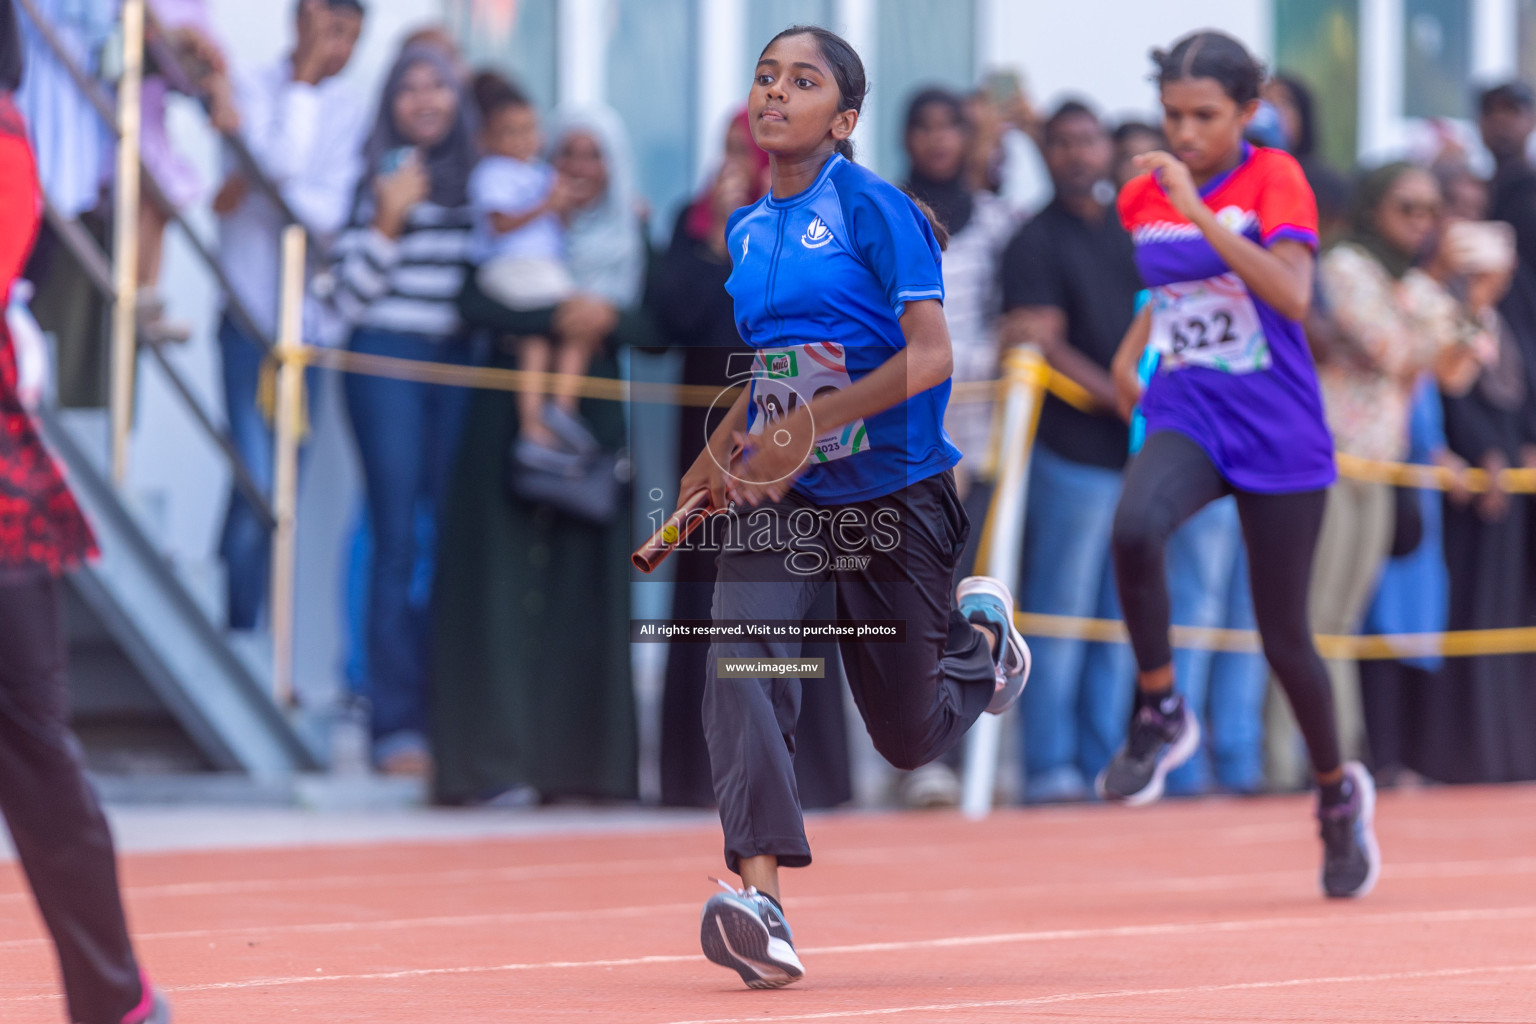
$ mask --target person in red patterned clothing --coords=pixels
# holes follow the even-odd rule
[[[45,923],[55,942],[70,1020],[79,1024],[167,1024],[170,1008],[137,963],[125,923],[111,833],[83,770],[77,741],[69,730],[60,575],[97,555],[93,534],[17,394],[17,364],[11,337],[0,319],[0,809]],[[0,0],[0,299],[7,297],[31,250],[40,222],[42,195],[24,121],[12,101],[24,66],[12,0]]]

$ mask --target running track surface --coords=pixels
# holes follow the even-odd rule
[[[720,865],[718,832],[704,826],[532,838],[132,855],[123,862],[127,899],[144,961],[174,997],[180,1022],[559,1022],[982,1021],[1439,1021],[1536,1021],[1536,786],[1384,793],[1378,815],[1387,868],[1375,893],[1361,902],[1325,902],[1315,883],[1319,853],[1309,801],[1293,798],[1167,803],[1140,811],[1101,807],[1001,811],[981,824],[947,813],[824,816],[810,822],[816,865],[786,875],[786,902],[809,975],[799,986],[755,993],[698,955],[698,913]],[[51,955],[14,866],[0,865],[0,1021],[13,1024],[62,1021]]]

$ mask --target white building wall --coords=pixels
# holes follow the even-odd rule
[[[1187,32],[1208,28],[1229,32],[1268,60],[1271,40],[1270,0],[1180,0],[1176,3],[1146,3],[1123,0],[982,0],[978,49],[980,68],[1015,67],[1023,71],[1032,97],[1047,108],[1070,95],[1087,97],[1111,117],[1133,113],[1145,116],[1156,111],[1156,96],[1148,78],[1152,68],[1148,54],[1153,47],[1165,47]]]

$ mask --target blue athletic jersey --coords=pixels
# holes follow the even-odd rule
[[[766,426],[824,390],[848,386],[888,360],[906,344],[898,319],[908,301],[944,298],[940,250],[927,219],[905,193],[864,168],[834,154],[808,189],[783,200],[769,195],[732,215],[726,233],[734,268],[727,282],[740,335],[757,353],[753,365],[749,433],[761,436]],[[843,504],[889,494],[956,465],[962,455],[944,432],[943,420],[952,384],[948,380],[896,406],[817,439],[814,463],[795,481],[794,489],[819,505]]]

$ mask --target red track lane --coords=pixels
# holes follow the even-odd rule
[[[1325,902],[1317,891],[1318,848],[1309,802],[1296,798],[1168,803],[1141,812],[1102,807],[1000,812],[982,824],[945,814],[823,816],[810,823],[816,866],[786,875],[786,900],[809,977],[789,990],[755,993],[698,955],[697,914],[720,869],[718,832],[708,828],[500,840],[144,855],[124,858],[124,881],[143,960],[174,998],[181,1024],[278,1020],[314,1022],[637,1022],[891,1021],[897,1024],[1010,1021],[1536,1021],[1536,786],[1384,794],[1378,810],[1387,867],[1376,893],[1361,902]],[[51,954],[14,866],[0,866],[0,1022],[25,1024],[62,1021]]]

